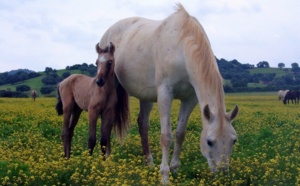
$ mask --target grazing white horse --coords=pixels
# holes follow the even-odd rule
[[[168,183],[170,169],[174,170],[180,166],[179,160],[181,147],[185,137],[187,123],[190,115],[197,103],[200,103],[200,110],[202,114],[202,123],[203,129],[201,135],[200,145],[202,154],[206,157],[210,168],[214,173],[218,168],[229,169],[229,161],[233,145],[237,139],[237,134],[231,123],[238,113],[238,109],[237,105],[231,112],[226,113],[223,85],[223,80],[220,74],[215,57],[213,53],[208,39],[204,30],[196,18],[189,15],[182,5],[178,4],[177,11],[172,14],[164,20],[153,20],[137,17],[128,18],[120,21],[111,26],[105,33],[99,43],[102,48],[110,42],[114,43],[116,47],[115,56],[116,63],[115,72],[122,86],[128,91],[130,95],[140,99],[140,110],[138,122],[143,151],[146,157],[146,161],[149,165],[153,164],[153,159],[150,151],[148,139],[149,115],[152,108],[152,102],[158,102],[161,127],[161,134],[160,143],[162,147],[162,161],[160,166],[160,170],[163,184]],[[173,99],[179,99],[181,103],[178,119],[178,123],[176,131],[176,137],[173,155],[169,167],[169,149],[172,139],[172,127],[170,119],[171,104]]]
[[[285,97],[285,96],[289,90],[279,90],[278,93],[278,98],[280,102],[282,100],[283,101]]]

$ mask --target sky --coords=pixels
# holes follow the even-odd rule
[[[63,69],[67,66],[85,63],[90,64],[94,63],[97,57],[95,46],[107,29],[116,22],[124,18],[136,16],[157,20],[161,20],[173,13],[176,9],[176,3],[180,2],[190,14],[198,19],[204,28],[209,39],[214,53],[217,58],[223,58],[229,61],[235,59],[244,64],[256,64],[261,61],[267,61],[271,67],[277,67],[280,62],[284,63],[286,67],[290,68],[292,63],[300,63],[300,0],[294,0],[184,0],[178,1],[168,0],[52,0],[0,0],[0,73],[18,69],[27,69],[37,71],[44,71],[47,66],[56,69]]]

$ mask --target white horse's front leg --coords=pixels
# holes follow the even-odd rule
[[[180,165],[180,161],[179,159],[182,145],[185,138],[186,130],[187,123],[190,115],[193,110],[198,102],[196,96],[191,99],[183,101],[181,101],[180,111],[179,112],[177,130],[176,128],[175,144],[172,159],[170,165],[171,171],[175,171]]]
[[[160,166],[160,171],[162,175],[162,183],[164,184],[168,184],[169,180],[169,174],[170,170],[168,162],[168,154],[169,148],[171,144],[172,138],[172,126],[170,122],[170,113],[172,101],[172,96],[167,88],[161,85],[158,89],[158,105],[160,117],[161,131],[161,136],[160,143],[162,147],[162,162]]]
[[[140,133],[141,140],[144,156],[145,154],[146,160],[146,164],[149,166],[154,166],[153,162],[153,158],[150,150],[148,137],[149,121],[149,116],[153,106],[153,103],[150,102],[140,101],[140,112],[138,118],[139,133]]]

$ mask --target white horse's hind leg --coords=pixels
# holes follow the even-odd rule
[[[140,132],[142,146],[144,155],[145,155],[146,160],[146,164],[150,166],[153,166],[153,158],[150,150],[148,137],[149,121],[149,116],[153,106],[154,105],[150,102],[140,101],[140,112],[138,118],[139,134]]]
[[[158,89],[158,99],[157,99],[160,117],[161,131],[161,136],[160,143],[162,147],[162,162],[160,166],[160,171],[162,175],[162,183],[164,184],[168,184],[169,180],[169,175],[170,169],[168,163],[168,154],[169,148],[171,144],[172,138],[172,126],[170,120],[170,114],[172,101],[172,97],[168,88],[164,86],[160,86]]]
[[[179,112],[177,130],[176,128],[175,144],[172,159],[170,165],[171,171],[175,171],[180,165],[180,160],[179,160],[181,149],[185,136],[186,132],[186,128],[189,117],[191,113],[195,107],[198,102],[196,97],[193,98],[186,101],[181,101],[180,111]]]

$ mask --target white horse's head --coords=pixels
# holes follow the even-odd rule
[[[216,172],[218,170],[229,170],[230,157],[232,150],[233,146],[237,140],[237,136],[236,132],[231,123],[238,114],[238,109],[237,105],[231,112],[224,114],[215,115],[210,109],[208,105],[206,105],[203,110],[203,120],[202,118],[203,123],[206,123],[201,134],[200,148],[203,155],[207,160],[210,168],[212,172]]]

